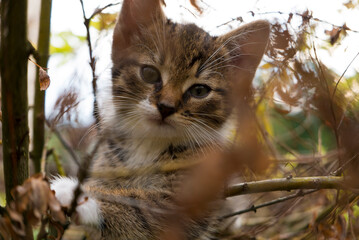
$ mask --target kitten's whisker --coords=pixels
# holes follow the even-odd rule
[[[214,69],[214,70],[218,69],[231,67],[234,68],[244,71],[253,73],[254,71],[255,73],[255,69],[248,69],[240,67],[236,65],[231,64],[229,65],[220,66],[215,68]]]
[[[216,145],[215,140],[212,139],[212,137],[209,137],[211,136],[207,134],[206,130],[199,126],[200,125],[194,124],[193,125],[194,128],[192,130],[197,132],[197,136],[201,139],[201,141],[205,147],[207,147],[211,150],[215,150],[214,146]],[[202,149],[201,147],[202,151],[204,151],[203,147]],[[205,152],[202,153],[205,154]],[[212,143],[214,142],[215,144]]]
[[[212,69],[212,68],[221,64],[223,64],[229,61],[231,61],[231,60],[239,57],[243,55],[240,54],[239,55],[228,57],[230,58],[227,58],[220,62],[214,63],[213,61],[213,64],[209,65],[205,68],[202,70]]]
[[[253,54],[237,54],[239,55],[232,56],[223,60],[222,62],[219,62],[215,64],[209,65],[205,68],[202,70],[206,70],[208,69],[210,70],[214,68],[214,67],[232,60],[233,59],[238,58],[244,56],[257,56]],[[219,60],[218,58],[217,60]]]
[[[200,132],[198,132],[197,128],[196,130],[195,124],[191,124],[189,127],[190,131],[189,131],[194,141],[196,142],[197,146],[201,146],[206,143],[205,142],[201,136]],[[201,152],[203,156],[204,153],[205,155],[204,149],[200,147],[199,148]],[[198,153],[198,150],[197,151]]]
[[[223,139],[224,137],[220,132],[214,129],[210,126],[204,122],[199,119],[192,119],[196,122],[203,126],[204,134],[206,134],[207,137],[211,139],[212,142],[213,140],[216,145],[219,139]]]
[[[189,140],[190,148],[196,152],[197,154],[198,152],[198,151],[196,147],[195,148],[195,144],[192,139],[192,135],[191,134],[189,130],[188,132],[188,127],[187,125],[183,125],[184,132],[186,136],[187,139]]]

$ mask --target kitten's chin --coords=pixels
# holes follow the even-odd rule
[[[142,122],[140,126],[134,130],[137,132],[134,134],[139,135],[145,137],[154,138],[169,139],[167,140],[182,138],[183,136],[182,131],[179,129],[174,120],[170,119],[166,119],[162,120],[163,119],[155,117],[151,117],[145,116],[147,117],[144,117]]]

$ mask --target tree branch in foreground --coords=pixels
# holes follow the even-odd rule
[[[225,197],[230,197],[247,194],[276,191],[288,191],[300,189],[347,189],[344,185],[344,178],[336,176],[318,176],[314,177],[297,177],[293,178],[291,177],[248,182],[238,184],[228,187],[225,193]],[[104,169],[97,169],[91,172],[92,176],[100,178],[109,178],[128,177],[138,175],[152,174],[161,172],[163,173],[187,169],[193,167],[200,162],[181,162],[179,163],[171,163],[155,165],[156,166],[141,167],[133,169],[124,168]]]
[[[316,177],[309,177],[287,178],[273,179],[242,183],[234,185],[228,188],[225,194],[226,197],[230,197],[234,196],[247,194],[267,192],[274,191],[287,191],[299,189],[341,189],[345,188],[343,185],[344,181],[344,177],[330,176],[320,176]]]

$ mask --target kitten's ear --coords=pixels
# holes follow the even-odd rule
[[[131,40],[136,34],[140,34],[140,28],[148,26],[152,24],[156,21],[164,21],[165,17],[161,8],[161,0],[124,0],[118,18],[114,31],[113,37],[112,52],[112,59],[114,62],[119,54],[120,56],[121,51],[127,48],[131,45]]]
[[[226,45],[230,52],[230,65],[234,66],[231,72],[233,76],[241,79],[233,79],[233,80],[242,82],[239,84],[244,84],[249,85],[252,79],[266,49],[268,43],[270,30],[270,25],[267,21],[259,20],[245,25],[226,34],[221,36],[217,39],[222,44]]]

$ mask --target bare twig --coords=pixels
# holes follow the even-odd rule
[[[249,208],[238,211],[222,216],[221,219],[223,219],[239,215],[249,212],[256,212],[257,210],[258,209],[276,204],[290,200],[294,198],[301,197],[315,192],[319,190],[311,190],[303,192],[302,189],[295,194],[289,195],[284,197],[278,198],[274,200],[263,203],[256,206],[254,205]]]
[[[59,157],[57,153],[56,154],[56,150],[52,149],[51,152],[52,155],[55,163],[56,165],[57,170],[60,176],[64,176],[66,175],[64,170],[59,159]]]
[[[83,14],[85,29],[86,27],[87,39],[88,46],[90,61],[90,65],[92,72],[92,85],[94,97],[94,104],[93,115],[95,119],[96,123],[97,127],[99,122],[100,122],[100,118],[98,110],[97,93],[97,85],[96,66],[96,60],[93,55],[93,52],[91,38],[89,26],[90,24],[91,18],[87,18],[86,15],[84,7],[83,0],[80,0],[81,5]]]
[[[64,139],[59,131],[56,127],[52,126],[48,120],[45,121],[49,128],[53,131],[60,141],[61,143],[73,159],[75,163],[79,166],[80,166],[80,161],[77,155],[72,148]]]
[[[93,115],[95,119],[97,128],[99,128],[100,117],[98,108],[97,93],[97,81],[98,77],[96,74],[96,59],[93,55],[93,50],[91,37],[90,32],[90,23],[93,18],[104,10],[110,7],[115,6],[120,4],[122,2],[112,3],[107,5],[101,8],[97,8],[91,15],[88,19],[86,16],[83,0],[80,0],[84,20],[84,24],[86,29],[87,37],[86,35],[87,40],[89,53],[90,61],[90,65],[92,72],[92,85],[94,97],[94,106]]]
[[[333,91],[331,99],[334,99],[335,94],[338,86],[341,80],[344,76],[347,71],[352,64],[359,55],[359,52],[358,52],[351,61],[346,68],[336,83],[335,87]],[[338,123],[338,127],[340,126]]]
[[[41,157],[40,166],[41,164],[40,172],[44,175],[42,176],[46,176],[46,172],[45,169],[47,156],[48,146],[48,142],[50,138],[51,135],[50,135],[46,137],[44,143]]]
[[[112,3],[105,6],[101,8],[97,8],[93,13],[88,19],[90,20],[96,16],[96,15],[101,13],[106,9],[110,7],[118,5],[122,3],[123,2],[119,2],[115,3]],[[81,0],[80,0],[81,2],[83,1]]]

